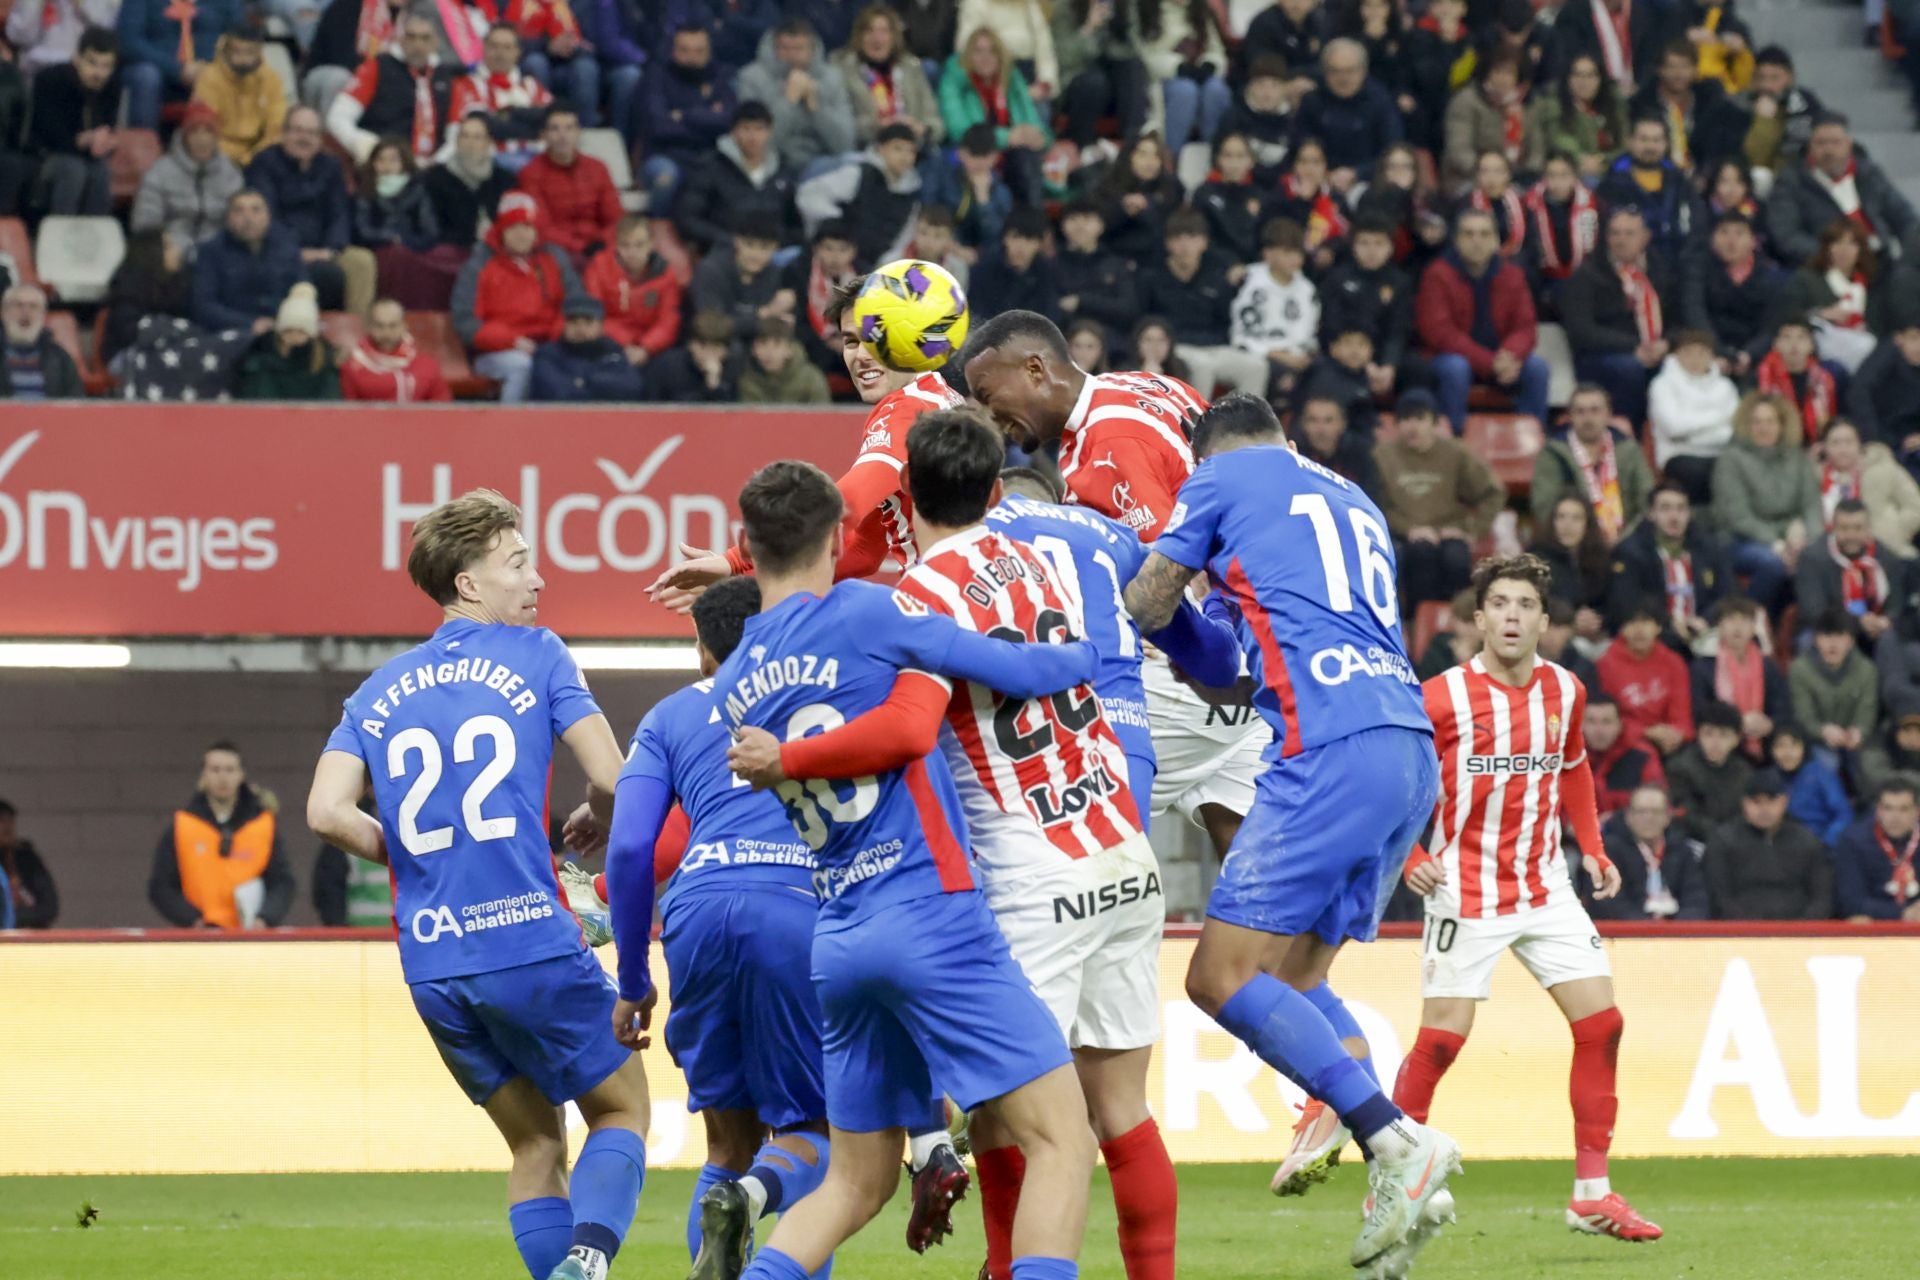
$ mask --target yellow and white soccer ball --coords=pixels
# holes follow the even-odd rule
[[[964,345],[970,325],[966,294],[955,278],[939,264],[917,259],[902,259],[886,264],[869,274],[852,307],[851,322],[860,341],[879,362],[895,370],[915,372],[938,370]]]

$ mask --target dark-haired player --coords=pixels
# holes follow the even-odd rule
[[[1195,1003],[1267,1062],[1335,1111],[1368,1153],[1372,1193],[1349,1261],[1371,1275],[1403,1275],[1412,1253],[1453,1213],[1447,1184],[1461,1157],[1454,1140],[1410,1119],[1383,1094],[1368,1057],[1355,1059],[1357,1025],[1326,979],[1343,943],[1372,940],[1395,878],[1432,811],[1438,783],[1431,729],[1402,639],[1391,540],[1378,507],[1351,482],[1291,450],[1268,403],[1234,393],[1208,409],[1196,425],[1194,442],[1204,457],[1125,599],[1144,629],[1164,625],[1196,573],[1209,572],[1238,608],[1257,689],[1253,703],[1273,731],[1255,802],[1232,842],[1213,890],[1186,984]]]
[[[1660,1239],[1662,1229],[1640,1217],[1608,1182],[1608,1153],[1617,1112],[1616,1071],[1623,1020],[1615,1004],[1607,954],[1572,885],[1562,848],[1562,821],[1571,825],[1597,898],[1613,897],[1622,880],[1603,848],[1583,730],[1585,688],[1567,670],[1536,655],[1545,622],[1550,567],[1530,554],[1482,562],[1474,574],[1476,624],[1485,640],[1477,657],[1426,682],[1423,692],[1441,761],[1442,789],[1434,830],[1435,856],[1418,850],[1406,866],[1408,886],[1427,897],[1424,944],[1422,1025],[1395,1086],[1395,1101],[1408,1114],[1424,1122],[1440,1079],[1464,1046],[1478,1002],[1489,997],[1495,962],[1509,948],[1551,995],[1571,1024],[1574,1046],[1570,1086],[1576,1145],[1575,1184],[1565,1221],[1575,1230],[1636,1242]]]

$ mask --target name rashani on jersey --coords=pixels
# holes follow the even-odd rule
[[[1102,658],[1094,686],[1105,717],[1130,754],[1151,756],[1150,728],[1141,673],[1142,638],[1124,604],[1124,591],[1149,554],[1137,535],[1116,520],[1090,509],[1036,501],[1015,495],[1006,498],[986,515],[987,526],[1035,549],[1065,586],[1067,597],[1078,599],[1082,614],[1074,619],[1076,632],[1094,644]]]
[[[403,973],[411,983],[503,970],[584,949],[580,928],[560,896],[547,837],[547,798],[554,739],[599,710],[563,641],[546,629],[454,620],[443,623],[428,640],[383,665],[344,703],[344,714],[325,747],[359,757],[369,769],[389,854]]]
[[[1179,490],[1195,467],[1185,425],[1209,407],[1207,401],[1188,384],[1167,375],[1124,372],[1088,376],[1062,435],[1059,466],[1070,499],[1114,518],[1146,540],[1157,536],[1171,515]]]
[[[1444,790],[1437,811],[1431,853],[1443,862],[1448,878],[1432,897],[1430,911],[1446,917],[1479,918],[1500,916],[1576,900],[1562,848],[1561,775],[1586,761],[1583,728],[1586,694],[1581,682],[1563,667],[1540,658],[1527,685],[1516,688],[1493,679],[1478,657],[1425,683],[1424,700],[1434,728]]]
[[[1227,590],[1255,647],[1249,655],[1259,685],[1252,702],[1276,734],[1267,758],[1284,757],[1375,727],[1393,725],[1432,733],[1401,635],[1391,542],[1380,510],[1356,485],[1282,445],[1257,445],[1208,458],[1194,473],[1153,549],[1188,569],[1207,569]]]
[[[954,684],[941,739],[975,837],[972,847],[994,878],[1012,878],[1057,866],[1062,856],[1082,859],[1140,834],[1139,816],[1127,784],[1125,753],[1104,718],[1093,688],[1085,686],[1047,698],[1022,702],[966,681]],[[898,591],[977,633],[1041,643],[1072,637],[1081,606],[1034,549],[978,525],[937,543],[901,582]]]

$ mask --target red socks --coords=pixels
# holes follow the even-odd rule
[[[1608,1152],[1618,1109],[1616,1086],[1618,1052],[1625,1021],[1617,1008],[1610,1008],[1570,1024],[1574,1045],[1570,1077],[1570,1097],[1574,1120],[1577,1179],[1606,1178],[1608,1170]]]
[[[1127,1280],[1174,1280],[1178,1187],[1175,1171],[1156,1123],[1151,1117],[1132,1130],[1100,1145],[1110,1176],[1118,1223],[1118,1234]]]
[[[974,1152],[987,1250],[986,1273],[990,1280],[1011,1280],[1013,1224],[1020,1197],[1026,1165],[1023,1155],[1015,1145]]]
[[[1393,1102],[1405,1113],[1419,1123],[1425,1123],[1431,1108],[1434,1093],[1441,1078],[1452,1065],[1465,1043],[1465,1037],[1437,1028],[1421,1026],[1414,1045],[1403,1061],[1394,1087]]]

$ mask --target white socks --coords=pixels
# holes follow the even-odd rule
[[[767,1189],[756,1176],[748,1175],[738,1179],[738,1184],[748,1197],[750,1204],[752,1221],[756,1221],[763,1215],[768,1195]]]
[[[1596,1179],[1575,1179],[1572,1200],[1586,1202],[1602,1200],[1611,1194],[1610,1179],[1604,1176]]]
[[[1418,1146],[1418,1125],[1409,1118],[1401,1117],[1373,1134],[1366,1135],[1367,1147],[1377,1159],[1392,1163],[1397,1163],[1411,1158]]]

